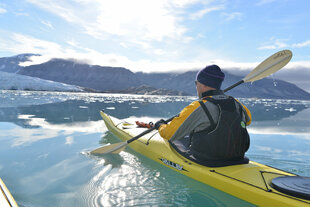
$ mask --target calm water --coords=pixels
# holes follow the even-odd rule
[[[252,206],[245,202],[209,187],[177,173],[138,154],[128,148],[118,155],[98,156],[91,156],[87,153],[103,144],[120,142],[117,138],[108,132],[99,114],[99,110],[104,109],[108,114],[120,118],[130,118],[134,120],[154,120],[171,117],[196,98],[174,97],[97,94],[34,92],[0,91],[0,176],[4,181],[20,206],[30,207],[51,206],[198,206]],[[249,129],[251,137],[251,146],[247,156],[252,160],[305,176],[310,176],[310,101],[280,100],[260,100],[240,99],[252,111],[253,122]]]

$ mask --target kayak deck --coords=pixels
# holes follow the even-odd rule
[[[160,136],[156,130],[148,134],[129,144],[129,147],[151,159],[189,177],[229,194],[258,206],[310,206],[310,200],[298,198],[284,194],[271,187],[271,183],[272,179],[282,176],[296,176],[296,175],[277,169],[251,161],[247,164],[236,165],[223,167],[207,167],[193,162],[185,158],[176,152],[170,145],[168,141],[160,137]],[[101,115],[108,129],[115,135],[124,141],[136,136],[145,130],[145,128],[128,127],[128,123],[126,121],[117,119],[108,115],[101,111]]]
[[[1,179],[0,177],[0,206],[3,207],[18,207],[18,206],[13,197],[7,188],[4,183]]]

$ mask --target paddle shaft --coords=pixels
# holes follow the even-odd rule
[[[240,81],[225,89],[224,88],[224,92],[226,92],[239,85],[245,82],[243,81],[245,80],[240,80]]]
[[[153,127],[143,132],[135,137],[131,138],[132,139],[127,140],[127,144],[128,144],[138,139],[146,134],[147,134],[154,130],[155,129],[157,128]],[[167,123],[171,121],[173,121],[171,120],[177,116],[179,115],[176,115],[172,117],[167,120],[164,121],[167,122]]]
[[[149,133],[155,129],[157,128],[153,127],[149,129],[134,137],[130,139],[125,142],[117,143],[106,146],[101,147],[94,150],[89,153],[93,154],[103,154],[114,153],[118,153],[124,150],[127,145],[132,142]],[[175,117],[179,115],[175,115],[164,122],[169,122]],[[102,112],[104,113],[103,110]]]

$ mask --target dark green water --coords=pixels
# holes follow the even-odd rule
[[[88,152],[104,144],[120,142],[117,138],[108,132],[99,114],[100,109],[104,109],[109,114],[118,118],[126,118],[130,117],[134,120],[154,120],[171,117],[196,98],[177,97],[94,94],[36,92],[0,91],[0,176],[6,184],[20,206],[30,207],[49,206],[176,206],[252,206],[245,202],[179,174],[134,152],[129,147],[118,155],[98,156],[90,156]],[[304,176],[310,176],[310,102],[293,100],[260,100],[240,99],[251,110],[253,117],[253,122],[249,129],[251,137],[251,146],[247,154],[250,159]]]

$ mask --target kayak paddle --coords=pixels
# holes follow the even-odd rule
[[[282,68],[291,60],[292,56],[292,52],[289,50],[283,50],[274,54],[268,58],[266,59],[261,63],[245,77],[240,81],[229,87],[224,90],[224,92],[226,92],[239,85],[246,82],[253,82],[257,80],[259,80],[268,76],[274,73]]]
[[[225,89],[224,92],[226,92],[239,85],[246,82],[253,82],[261,79],[268,76],[284,67],[291,59],[292,57],[292,52],[289,50],[284,50],[276,53],[266,59],[261,63],[254,69],[244,78],[240,81]],[[119,153],[125,149],[128,144],[132,142],[149,133],[155,129],[155,127],[152,127],[138,135],[124,142],[112,144],[98,148],[90,152],[92,154],[102,154],[115,153],[115,154]],[[174,116],[165,121],[165,122],[169,122],[176,116]]]

